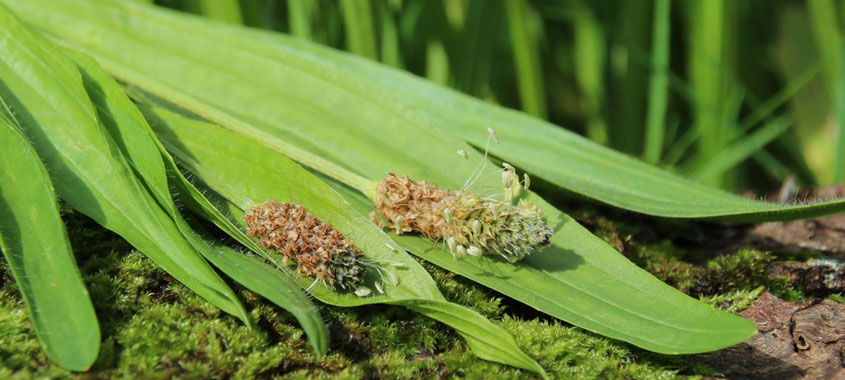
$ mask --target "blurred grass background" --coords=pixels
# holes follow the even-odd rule
[[[845,120],[845,61],[841,35],[845,21],[845,4],[831,0],[678,0],[636,0],[614,1],[559,0],[155,0],[157,4],[232,23],[278,31],[343,50],[402,69],[485,100],[527,112],[613,148],[707,184],[733,191],[771,192],[792,177],[802,186],[821,186],[845,180],[845,135],[839,132]]]

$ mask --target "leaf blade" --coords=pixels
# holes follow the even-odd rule
[[[78,65],[91,100],[98,110],[101,121],[115,139],[137,174],[152,192],[160,205],[165,208],[182,234],[200,254],[231,278],[289,311],[299,320],[313,347],[320,357],[328,350],[329,333],[316,308],[298,285],[288,278],[268,269],[265,264],[256,259],[239,254],[219,244],[213,243],[197,234],[183,218],[170,194],[169,181],[182,191],[183,198],[198,206],[201,213],[246,245],[261,254],[260,247],[234,226],[199,193],[181,174],[172,159],[157,139],[141,113],[124,93],[121,87],[91,59],[77,52],[67,51]]]
[[[454,109],[442,106],[438,112],[426,113],[426,99],[444,94],[443,88],[389,91],[378,79],[361,80],[344,68],[361,65],[362,60],[324,51],[302,42],[273,35],[223,27],[172,13],[104,2],[73,2],[78,8],[57,12],[38,6],[31,16],[52,21],[49,25],[75,25],[61,30],[63,36],[97,56],[101,63],[113,74],[221,124],[276,150],[293,144],[335,162],[371,179],[379,179],[390,172],[401,171],[444,187],[458,188],[484,158],[463,142],[437,128],[457,127],[478,112],[479,106]],[[732,345],[755,333],[752,323],[702,304],[664,284],[630,262],[588,231],[535,195],[528,195],[542,210],[556,231],[552,248],[536,254],[517,267],[487,258],[455,261],[449,254],[428,241],[404,241],[413,237],[396,237],[414,254],[470,278],[544,312],[593,331],[621,339],[658,352],[687,353],[706,351]],[[498,129],[503,145],[516,146],[531,151],[537,147],[520,143],[526,134],[511,130],[507,137]],[[242,205],[267,199],[247,197],[250,187],[222,195]],[[221,149],[220,154],[243,155],[243,167],[262,159],[249,159],[251,152],[227,152]],[[178,152],[179,146],[167,147],[191,167],[190,156]],[[479,184],[498,190],[497,180],[489,176]],[[244,182],[235,169],[225,181]],[[454,155],[456,148],[468,151],[469,161]],[[152,41],[127,37],[136,36],[166,36]],[[471,131],[486,140],[485,127]],[[668,336],[667,342],[654,342],[654,336]],[[372,69],[398,78],[404,75]],[[132,23],[114,22],[131,16]],[[261,68],[262,78],[255,78],[256,68]],[[573,140],[578,144],[593,144],[582,139]],[[94,18],[98,12],[111,16]],[[201,178],[212,174],[197,172]]]
[[[303,205],[322,220],[328,220],[373,261],[389,263],[380,269],[386,276],[396,278],[399,283],[385,288],[385,293],[362,297],[349,293],[341,293],[319,286],[312,287],[312,295],[326,303],[345,307],[379,303],[397,304],[411,308],[453,327],[468,340],[478,356],[544,374],[543,368],[518,348],[512,338],[499,327],[472,311],[445,301],[431,278],[419,264],[401,250],[381,231],[328,186],[311,174],[286,158],[258,145],[253,141],[212,124],[190,119],[164,109],[143,105],[142,109],[164,145],[200,180],[231,203],[228,211],[234,216],[243,216],[244,209],[268,199],[291,200]],[[307,285],[313,280],[289,272],[300,284]],[[220,153],[227,156],[228,160],[219,160]]]
[[[0,246],[24,299],[37,336],[48,357],[62,367],[75,371],[87,371],[97,358],[100,344],[100,330],[93,306],[75,261],[64,225],[60,218],[55,194],[47,172],[36,153],[5,109],[5,103],[0,99],[4,109],[0,109]]]
[[[0,95],[6,99],[36,150],[50,171],[57,194],[77,210],[87,215],[106,228],[119,234],[178,280],[219,308],[247,322],[248,316],[236,295],[184,239],[172,221],[135,177],[129,165],[119,153],[119,149],[100,123],[86,92],[81,76],[74,63],[59,53],[53,46],[28,30],[4,7],[0,7],[0,32],[7,36],[0,48]]]
[[[492,154],[556,185],[607,204],[641,213],[663,217],[704,218],[749,222],[809,218],[845,211],[845,199],[802,205],[782,205],[751,200],[701,185],[623,154],[610,150],[554,125],[459,93],[422,80],[411,75],[301,40],[276,34],[213,26],[169,12],[151,12],[142,7],[128,4],[103,7],[96,11],[79,11],[92,8],[92,2],[68,1],[62,10],[57,10],[44,0],[12,4],[28,20],[97,57],[110,73],[124,79],[135,75],[137,80],[145,70],[171,74],[199,61],[162,62],[144,59],[126,49],[139,41],[128,41],[118,34],[92,41],[89,32],[103,32],[103,26],[111,33],[122,28],[136,36],[149,36],[157,23],[163,23],[174,29],[169,31],[200,46],[185,46],[181,52],[168,49],[169,54],[188,54],[205,48],[203,40],[212,35],[223,52],[256,50],[261,52],[247,58],[265,65],[267,60],[282,61],[288,69],[316,73],[335,82],[334,86],[361,96],[370,90],[390,94],[391,100],[378,99],[382,106],[397,114],[413,113],[427,121],[427,125],[458,136],[476,147],[485,147],[487,127],[493,127],[506,143],[490,146]],[[84,14],[99,12],[109,14],[131,14],[148,18],[149,23],[134,25],[120,25],[120,18],[99,21],[101,26],[86,20]],[[208,80],[204,74],[183,72],[181,80]],[[278,103],[273,117],[281,118],[287,109]],[[326,157],[337,156],[331,152],[343,147],[323,147]],[[175,42],[162,39],[154,41],[162,49]],[[353,79],[368,84],[351,86],[345,83]],[[251,94],[253,101],[267,103],[258,94]],[[75,19],[61,13],[73,11],[81,16]],[[305,145],[311,144],[288,136],[295,143]],[[197,35],[188,35],[194,29],[203,30]],[[291,120],[302,125],[307,120]],[[277,91],[266,96],[279,96]]]

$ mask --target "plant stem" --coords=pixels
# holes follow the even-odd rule
[[[649,101],[646,126],[646,135],[644,151],[644,158],[647,162],[654,163],[659,162],[664,140],[665,125],[664,127],[668,98],[668,73],[670,26],[670,0],[655,0],[652,48],[652,61],[649,94]]]
[[[807,3],[808,13],[818,49],[822,54],[831,56],[826,62],[824,73],[825,81],[828,85],[828,92],[832,100],[832,106],[838,132],[838,138],[836,143],[833,179],[835,183],[841,182],[845,176],[845,167],[843,163],[845,159],[845,118],[845,95],[843,91],[843,80],[845,69],[842,68],[843,63],[840,32],[837,20],[836,6],[832,0],[812,0]]]
[[[295,36],[308,40],[312,39],[311,24],[311,18],[313,11],[310,3],[302,0],[287,0],[288,12],[288,19],[290,26],[290,33]]]
[[[523,110],[536,117],[545,119],[547,115],[547,108],[545,100],[545,92],[539,49],[536,35],[531,28],[534,14],[525,0],[508,0],[504,2],[507,15],[513,52],[516,67],[520,97]]]
[[[341,0],[340,4],[345,26],[348,46],[347,47],[350,52],[378,61],[378,50],[376,41],[377,37],[375,27],[373,20],[373,13],[371,4],[369,0]]]
[[[243,24],[240,5],[237,0],[188,0],[183,3],[186,9],[209,18],[233,24]]]

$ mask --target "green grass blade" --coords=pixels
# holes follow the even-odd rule
[[[738,141],[726,147],[714,156],[690,171],[691,177],[704,181],[711,180],[716,177],[722,175],[730,169],[764,148],[768,144],[786,132],[790,126],[789,121],[782,119],[775,119],[749,135],[742,138]]]
[[[745,131],[769,117],[780,107],[791,99],[813,79],[822,71],[824,61],[823,61],[805,70],[793,79],[782,89],[758,106],[742,119],[739,125],[739,130]]]
[[[655,164],[659,162],[664,144],[665,120],[668,102],[668,82],[671,2],[667,0],[655,0],[652,39],[652,62],[649,89],[649,99],[646,123],[646,131],[643,156],[645,161]]]
[[[378,7],[381,17],[381,50],[380,52],[381,62],[390,66],[400,68],[403,66],[400,45],[399,34],[396,17],[392,5],[388,3],[381,3]]]
[[[442,42],[436,39],[432,39],[427,42],[426,49],[426,78],[434,82],[444,86],[447,86],[449,82],[449,63],[448,54]]]
[[[588,118],[586,131],[589,138],[599,143],[604,144],[608,142],[609,138],[607,123],[602,114],[604,91],[604,74],[606,58],[606,38],[602,28],[590,9],[580,2],[578,7],[577,14],[574,19],[574,38],[575,62],[574,69],[577,81],[584,95],[587,108]]]
[[[114,138],[118,145],[148,189],[155,195],[157,201],[169,214],[187,241],[208,260],[231,278],[272,301],[295,315],[308,335],[315,350],[320,356],[326,353],[329,333],[316,308],[298,285],[288,278],[279,274],[269,275],[261,263],[247,257],[230,257],[239,254],[201,238],[185,221],[171,198],[169,184],[174,184],[188,200],[188,205],[200,205],[199,210],[226,231],[238,231],[232,235],[258,253],[262,252],[255,242],[242,233],[220,214],[181,174],[171,158],[163,149],[141,113],[124,93],[121,87],[91,59],[73,51],[66,51],[75,61],[80,68],[89,96],[99,113],[100,120]]]
[[[694,127],[698,133],[697,146],[702,157],[711,157],[723,147],[726,128],[722,120],[724,90],[723,67],[724,13],[724,0],[696,0],[689,3],[687,8],[690,21],[688,63],[688,71],[690,79],[690,85],[696,100],[694,109],[695,117]],[[710,183],[716,185],[721,185],[721,177]]]
[[[259,145],[254,141],[212,124],[190,119],[160,108],[146,109],[152,125],[166,147],[201,181],[227,200],[230,206],[227,210],[239,220],[249,206],[271,199],[283,201],[293,199],[323,220],[330,220],[332,225],[353,241],[371,260],[384,263],[381,269],[385,277],[395,277],[399,283],[384,288],[385,293],[360,298],[349,292],[337,292],[322,286],[314,286],[311,294],[325,303],[341,306],[354,306],[377,303],[399,304],[417,310],[454,328],[467,339],[479,357],[542,373],[542,368],[519,349],[508,334],[476,313],[445,301],[431,278],[419,264],[398,248],[385,234],[318,178],[283,156]],[[300,284],[307,286],[314,280],[289,272]],[[368,287],[375,289],[371,282]]]
[[[311,22],[313,10],[312,7],[314,3],[310,1],[296,0],[287,0],[288,18],[290,29],[290,33],[295,36],[305,39],[312,39]]]
[[[0,32],[6,36],[7,43],[0,47],[0,97],[5,98],[48,169],[58,195],[75,209],[90,217],[106,228],[116,232],[182,283],[222,310],[248,322],[248,315],[235,294],[184,238],[172,220],[136,177],[131,166],[120,153],[118,146],[98,119],[97,112],[91,103],[76,65],[47,42],[33,34],[16,20],[3,6],[0,10]]]
[[[238,0],[183,0],[184,8],[189,11],[199,14],[205,17],[228,23],[237,24],[242,24],[243,20],[241,12],[241,6]]]
[[[540,58],[538,36],[536,25],[536,17],[527,0],[506,0],[504,4],[507,17],[517,74],[517,81],[523,110],[533,116],[545,119],[547,115],[546,97]]]
[[[648,97],[643,95],[648,93],[650,65],[639,61],[634,52],[640,51],[647,52],[651,35],[652,15],[652,0],[630,0],[619,3],[615,8],[616,21],[601,24],[610,37],[609,49],[611,58],[608,65],[607,98],[612,108],[604,110],[608,123],[608,141],[611,148],[633,155],[643,154],[645,135],[645,114]],[[602,7],[592,7],[598,12],[602,12]]]
[[[396,96],[346,74],[338,68],[358,65],[365,60],[317,55],[327,53],[297,40],[229,28],[216,35],[221,26],[168,12],[134,10],[131,24],[108,24],[114,17],[96,17],[97,12],[120,14],[123,6],[105,2],[77,2],[81,8],[71,14],[38,7],[39,18],[54,18],[49,26],[84,21],[89,31],[98,30],[96,42],[78,37],[77,44],[96,55],[113,74],[178,103],[196,113],[259,139],[260,143],[283,150],[294,144],[375,180],[394,170],[449,187],[459,187],[483,157],[452,136],[438,133],[433,122],[468,121],[460,113],[476,115],[477,106],[434,114],[418,114]],[[556,230],[552,246],[516,267],[494,259],[456,260],[441,247],[415,236],[396,237],[406,249],[423,258],[476,281],[542,311],[588,329],[659,352],[684,353],[707,351],[735,344],[754,333],[753,324],[700,303],[667,286],[633,264],[573,220],[530,193]],[[217,191],[242,207],[265,200],[272,194],[286,200],[292,194],[299,202],[306,203],[296,177],[272,179],[281,163],[272,164],[275,171],[260,175],[246,173],[258,162],[265,163],[269,158],[253,156],[260,148],[228,150],[224,146],[206,150],[204,166],[221,161],[232,167],[209,171],[190,158],[199,154],[182,152],[176,143],[167,148]],[[397,80],[414,84],[418,94],[401,91],[403,99],[454,94],[441,89],[429,94],[426,88],[388,71]],[[328,211],[321,201],[308,205],[318,216],[329,215],[346,202],[339,198]],[[347,196],[364,211],[371,207],[363,196],[354,192]],[[178,141],[193,139],[215,140],[202,131],[183,135]],[[497,146],[510,145],[529,134],[515,132]],[[158,34],[163,38],[149,41],[118,37]],[[355,228],[372,228],[355,223],[341,230],[354,237]],[[487,177],[482,186],[497,190],[497,178]],[[250,81],[258,66],[269,75]],[[469,152],[469,161],[455,155],[456,148]],[[72,39],[73,27],[61,31]],[[577,145],[591,144],[580,138],[574,140]],[[232,158],[231,162],[215,159],[221,155]],[[325,105],[326,93],[332,94],[331,102]],[[178,33],[179,38],[156,31]],[[215,49],[215,56],[207,55],[207,49]],[[483,126],[476,133],[486,137]],[[102,54],[106,46],[115,50]],[[128,25],[141,30],[124,30]],[[226,87],[226,93],[212,90]]]
[[[51,360],[64,368],[75,371],[87,371],[97,358],[100,344],[100,330],[94,309],[76,264],[64,226],[59,216],[58,206],[49,176],[36,153],[13,120],[13,116],[7,113],[4,102],[0,113],[0,247],[26,304],[34,329],[43,349]]]
[[[841,182],[845,177],[845,67],[845,59],[842,46],[842,39],[838,23],[835,2],[831,0],[807,0],[808,14],[818,50],[830,57],[825,60],[824,75],[833,104],[833,110],[839,135],[835,151],[836,155],[833,167],[834,172],[833,178],[835,183]]]
[[[500,1],[470,0],[466,6],[466,16],[460,34],[460,40],[455,42],[456,48],[452,49],[447,46],[447,50],[450,54],[450,62],[453,66],[453,85],[459,90],[475,96],[484,96],[488,94],[486,87],[489,81],[494,60],[493,52],[497,34],[502,26],[503,14],[503,7]],[[444,44],[449,42],[444,39],[440,39]]]
[[[355,54],[374,60],[378,60],[377,35],[373,18],[373,11],[370,0],[340,0],[341,9],[343,14],[347,43],[347,50]]]

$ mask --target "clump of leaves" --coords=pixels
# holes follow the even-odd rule
[[[752,201],[712,190],[584,140],[547,123],[468,98],[407,76],[299,41],[188,18],[137,4],[104,0],[48,1],[6,1],[37,30],[98,58],[112,75],[221,126],[186,118],[147,113],[149,120],[164,119],[153,135],[142,116],[113,80],[82,54],[58,51],[4,9],[0,10],[0,28],[13,43],[1,45],[0,94],[18,110],[39,157],[46,163],[59,193],[69,204],[117,232],[183,283],[221,309],[251,323],[241,300],[209,264],[293,313],[310,335],[316,352],[325,352],[327,334],[315,310],[298,286],[310,279],[286,277],[265,263],[201,239],[181,216],[170,195],[169,184],[178,189],[190,207],[267,260],[272,260],[184,179],[157,138],[193,172],[224,199],[221,204],[240,216],[257,199],[298,198],[319,218],[330,221],[368,255],[397,263],[384,275],[391,286],[385,294],[357,297],[328,289],[315,289],[314,297],[337,306],[353,306],[380,303],[406,306],[457,329],[477,356],[542,373],[542,369],[503,329],[470,310],[445,301],[428,274],[405,254],[406,250],[552,316],[654,351],[677,354],[710,351],[737,343],[755,333],[752,323],[687,297],[639,269],[562,212],[529,191],[522,196],[537,207],[555,234],[537,234],[533,243],[505,239],[514,245],[550,243],[540,254],[509,256],[524,259],[515,265],[488,259],[456,260],[442,248],[413,236],[395,236],[402,249],[363,217],[362,209],[372,210],[376,180],[397,169],[447,188],[456,188],[468,176],[462,165],[447,165],[456,148],[477,162],[487,162],[465,142],[480,146],[476,132],[492,125],[510,142],[493,152],[550,182],[616,206],[656,215],[754,220],[799,218],[845,210],[845,201],[789,206]],[[261,145],[270,147],[314,169],[310,173]],[[335,179],[334,190],[315,176],[314,171]]]

